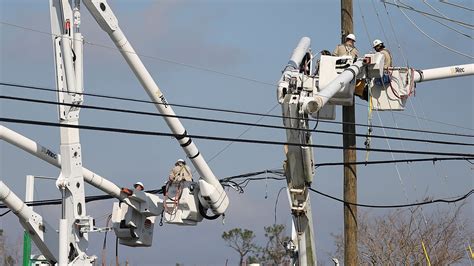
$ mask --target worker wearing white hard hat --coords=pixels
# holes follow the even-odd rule
[[[349,34],[346,36],[346,40],[349,39],[354,41],[355,42],[356,42],[356,38],[354,34]]]
[[[336,47],[333,53],[333,56],[350,56],[354,59],[358,58],[359,53],[356,47],[355,46],[356,39],[355,35],[351,33],[351,34],[346,35],[345,42],[341,44]]]
[[[373,41],[373,47],[376,51],[377,52],[382,53],[384,56],[384,68],[386,69],[390,67],[392,67],[392,57],[390,51],[387,49],[382,41],[378,39],[377,39]]]
[[[138,191],[142,191],[144,190],[144,186],[142,182],[136,182],[134,185],[134,189]]]
[[[188,181],[192,181],[192,174],[190,168],[186,164],[185,160],[179,158],[176,162],[169,175],[169,180],[172,182]]]
[[[133,186],[134,189],[133,190],[126,187],[122,187],[121,190],[121,192],[125,194],[127,196],[131,196],[134,192],[135,191],[142,191],[144,190],[144,186],[142,182],[136,182]]]

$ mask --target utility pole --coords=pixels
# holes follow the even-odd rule
[[[358,264],[357,237],[357,210],[356,206],[344,204],[344,264],[352,266]],[[344,152],[343,159],[344,163],[356,162],[356,151],[347,148],[356,147],[355,126],[355,104],[348,106],[343,106],[343,140]],[[356,165],[345,164],[344,169],[344,200],[347,202],[357,202],[357,178]],[[347,35],[353,32],[353,7],[352,0],[341,0],[341,38],[343,43]]]

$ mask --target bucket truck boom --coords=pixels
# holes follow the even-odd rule
[[[92,231],[94,219],[86,214],[86,210],[83,173],[82,168],[82,153],[78,128],[60,127],[60,151],[62,158],[61,171],[55,185],[60,189],[63,200],[59,232],[59,253],[58,262],[60,266],[71,264],[92,265],[96,257],[85,254],[88,248],[88,233]],[[71,105],[58,105],[59,124],[67,125],[78,125],[80,109],[83,101],[83,88],[82,84],[83,74],[82,53],[83,43],[80,31],[80,1],[56,0],[50,0],[50,9],[53,49],[55,57],[56,83],[59,103],[73,104]]]
[[[187,132],[178,118],[174,117],[175,113],[167,101],[164,95],[161,91],[124,34],[119,26],[118,20],[105,0],[83,0],[83,2],[101,28],[107,33],[122,55],[153,102],[155,102],[155,106],[160,113],[165,115],[163,118],[190,160],[201,177],[199,181],[199,201],[205,209],[211,209],[215,215],[220,215],[224,213],[228,206],[229,202],[228,198],[222,186],[199,151],[191,138],[187,136]]]
[[[474,75],[474,64],[466,64],[462,65],[452,66],[436,68],[421,70],[416,70],[414,74],[414,82],[418,83],[428,81],[442,79],[450,78],[459,77],[470,75]]]
[[[296,246],[297,258],[299,265],[315,265],[316,261],[316,257],[313,234],[312,217],[308,187],[311,184],[314,173],[314,161],[312,148],[307,145],[311,145],[311,132],[299,130],[302,128],[308,128],[308,113],[303,111],[303,107],[312,96],[313,91],[312,87],[314,79],[305,78],[305,72],[307,69],[311,69],[312,55],[310,49],[310,38],[304,37],[300,41],[294,51],[283,73],[278,85],[278,101],[282,104],[283,122],[286,128],[287,141],[293,143],[301,143],[301,146],[285,146],[286,159],[284,166],[292,215],[296,238]],[[308,89],[303,88],[302,84],[310,84]]]
[[[31,207],[27,206],[16,194],[14,194],[4,182],[0,180],[0,201],[4,202],[7,207],[18,217],[20,223],[29,234],[38,248],[46,258],[49,261],[53,263],[58,261],[59,245],[58,247],[59,242],[58,233],[37,213],[33,211]]]
[[[287,142],[298,143],[302,145],[285,147],[286,158],[284,165],[291,210],[295,229],[297,234],[296,249],[299,265],[315,265],[316,260],[313,236],[312,218],[308,188],[311,184],[314,174],[314,161],[312,148],[308,146],[312,143],[309,122],[309,116],[320,119],[335,119],[334,105],[353,105],[354,95],[357,80],[363,80],[367,83],[361,83],[368,91],[375,110],[403,110],[406,99],[414,88],[415,83],[431,80],[464,76],[474,74],[474,64],[463,65],[425,70],[417,70],[405,68],[395,68],[383,69],[384,56],[380,53],[370,53],[354,61],[351,57],[339,57],[322,55],[318,63],[317,71],[312,74],[312,64],[314,56],[311,51],[309,37],[303,37],[295,49],[278,83],[277,92],[278,102],[282,105],[283,123],[286,128]],[[383,84],[384,76],[388,76],[389,83]]]
[[[371,98],[373,110],[385,111],[383,110],[400,111],[404,110],[405,103],[408,97],[413,94],[416,84],[428,81],[474,75],[474,64],[467,64],[421,70],[403,67],[391,67],[387,69],[383,69],[384,56],[381,53],[367,54],[363,58],[359,59],[353,64],[347,67],[330,82],[323,82],[329,78],[319,74],[319,87],[315,88],[314,97],[304,101],[303,110],[314,117],[328,103],[341,104],[333,99],[344,91],[349,95],[346,103],[353,98],[354,92],[354,84],[357,79],[366,81],[366,87]],[[337,73],[337,67],[335,68],[327,62],[341,59],[337,57],[327,56],[321,56],[321,73]],[[385,75],[387,80],[382,82],[381,78]]]
[[[51,244],[40,237],[34,238],[44,255],[53,262],[63,265],[77,264],[84,265],[91,265],[97,257],[87,255],[88,233],[103,230],[94,227],[92,217],[86,215],[84,192],[84,181],[121,201],[114,204],[112,221],[115,232],[121,244],[132,246],[151,246],[155,217],[161,215],[164,222],[181,225],[195,225],[204,218],[214,219],[223,214],[228,206],[229,200],[222,186],[193,142],[147,70],[119,27],[116,18],[105,0],[49,0],[56,80],[59,106],[58,111],[60,124],[69,125],[78,125],[80,108],[83,101],[83,39],[80,29],[81,18],[80,3],[84,3],[103,30],[108,33],[156,106],[159,112],[165,115],[165,121],[171,130],[200,175],[201,179],[197,182],[188,182],[180,183],[176,199],[172,199],[168,196],[163,200],[158,196],[139,191],[127,192],[108,180],[83,167],[78,128],[61,127],[61,149],[59,154],[3,126],[0,126],[0,138],[61,169],[61,173],[56,183],[63,196],[63,211],[59,226],[59,240]],[[35,213],[22,202],[17,200],[7,187],[1,182],[0,187],[1,200],[6,203],[23,222],[30,216],[35,217],[36,221],[42,221],[41,217]],[[29,232],[37,234],[26,221],[24,226]],[[165,212],[165,207],[174,204],[172,213]],[[53,253],[45,248],[50,245],[58,247]],[[213,212],[214,216],[207,216],[208,208]]]
[[[56,153],[52,149],[45,147],[30,139],[0,124],[0,139],[5,141],[56,167],[61,168],[61,155]],[[86,182],[107,194],[121,201],[135,209],[139,210],[139,202],[129,197],[121,191],[120,187],[119,187],[109,180],[99,175],[84,167],[82,168],[84,180]],[[150,200],[156,203],[155,211],[152,211],[158,215],[162,212],[161,199],[155,195],[149,195],[151,196]]]
[[[61,172],[56,183],[63,196],[63,210],[59,228],[59,250],[54,259],[60,265],[76,264],[91,265],[96,258],[86,254],[88,243],[88,233],[97,230],[93,225],[93,218],[86,215],[84,185],[84,181],[117,198],[121,202],[114,204],[112,221],[115,232],[121,244],[132,246],[151,246],[155,217],[161,215],[164,222],[181,225],[195,225],[204,218],[214,219],[223,214],[228,206],[229,200],[222,186],[193,142],[147,70],[119,27],[115,16],[105,0],[49,0],[53,47],[59,107],[58,111],[60,124],[69,125],[78,125],[80,108],[83,101],[83,39],[80,29],[81,20],[80,3],[84,3],[103,30],[107,32],[116,45],[159,111],[165,115],[165,121],[195,167],[201,178],[198,182],[187,182],[181,183],[175,198],[171,199],[168,194],[164,200],[157,196],[140,191],[128,191],[121,189],[111,182],[83,167],[78,128],[64,127],[60,129],[61,142],[60,155],[5,127],[0,126],[0,137],[12,144],[60,168]],[[164,211],[170,204],[174,206],[172,212]],[[214,216],[207,216],[208,208],[213,212]],[[167,192],[173,192],[171,187]]]

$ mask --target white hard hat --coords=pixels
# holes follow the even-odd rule
[[[378,39],[377,39],[373,41],[373,46],[374,48],[379,45],[384,43],[380,40]]]
[[[177,163],[180,162],[185,164],[185,160],[181,159],[179,159],[178,158]]]
[[[134,187],[138,185],[142,186],[143,188],[144,186],[142,182],[136,182],[134,185]]]
[[[351,33],[352,34],[348,34],[346,37],[346,39],[350,39],[354,41],[355,43],[356,39],[355,35]]]

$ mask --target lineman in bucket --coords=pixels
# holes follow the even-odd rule
[[[183,159],[179,159],[175,164],[175,165],[172,169],[169,175],[169,180],[172,182],[188,181],[192,181],[192,174],[190,168],[186,164],[186,163]]]
[[[381,79],[379,78],[374,80],[376,85],[381,86],[385,86],[390,84],[390,77],[389,70],[388,68],[392,67],[392,57],[390,51],[386,49],[384,44],[381,40],[377,39],[373,41],[373,47],[376,51],[376,52],[380,53],[384,55],[384,71],[383,75]]]
[[[384,56],[384,69],[386,69],[390,67],[392,67],[392,57],[390,51],[387,49],[382,41],[378,39],[377,39],[373,41],[373,47],[376,51],[382,53]]]
[[[346,36],[345,41],[343,44],[339,44],[335,49],[333,52],[333,56],[351,56],[354,60],[355,61],[358,57],[359,53],[356,47],[355,46],[356,39],[355,35],[351,33]]]

